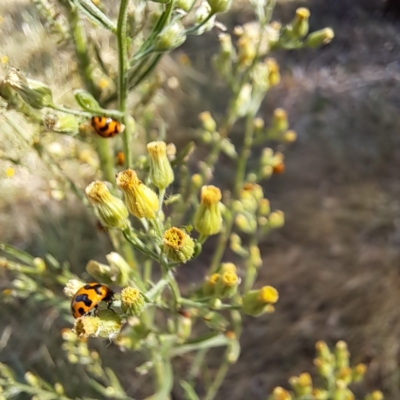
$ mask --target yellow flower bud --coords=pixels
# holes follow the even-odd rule
[[[309,22],[310,12],[307,8],[301,7],[296,10],[296,15],[292,23],[292,34],[295,39],[299,39],[304,38],[307,34],[309,30]]]
[[[139,290],[135,288],[129,287],[125,287],[121,292],[121,308],[122,312],[129,315],[139,317],[142,312],[145,306],[145,300],[143,296]]]
[[[169,260],[177,262],[185,263],[190,260],[193,256],[194,252],[194,242],[192,238],[184,231],[176,227],[173,227],[165,231],[163,238],[163,250]]]
[[[85,190],[89,202],[94,206],[97,216],[104,227],[111,228],[118,228],[122,229],[127,226],[129,213],[124,203],[119,199],[111,194],[105,183],[100,181],[95,181],[88,185]]]
[[[32,372],[28,371],[29,372],[26,372],[24,377],[26,381],[29,385],[33,387],[40,388],[40,384],[39,380],[36,375],[35,376]]]
[[[336,376],[339,379],[343,380],[346,384],[350,384],[352,380],[352,370],[351,368],[347,366],[348,367],[342,367],[337,371]]]
[[[292,396],[291,395],[288,391],[281,387],[276,387],[273,391],[271,400],[292,400]]]
[[[264,198],[260,200],[259,205],[259,214],[262,216],[268,216],[270,213],[270,203],[268,199]]]
[[[229,262],[227,263],[222,263],[220,267],[220,273],[222,274],[226,272],[230,272],[235,273],[237,272],[237,266],[236,268],[235,264]]]
[[[265,61],[266,66],[267,65],[269,72],[269,86],[271,87],[275,86],[279,84],[281,79],[280,74],[279,66],[275,59],[271,58],[267,58]]]
[[[175,4],[176,7],[181,9],[185,11],[185,12],[189,12],[191,9],[195,0],[177,0]]]
[[[232,3],[232,0],[207,0],[208,4],[210,5],[212,14],[221,13],[228,11],[231,7]]]
[[[263,190],[261,186],[255,183],[246,182],[240,192],[239,197],[244,210],[254,215],[258,207],[258,203],[263,197]]]
[[[241,231],[245,233],[250,234],[256,231],[257,227],[257,222],[253,215],[247,214],[247,216],[243,214],[238,214],[235,219],[235,224]]]
[[[364,377],[367,370],[367,368],[365,364],[361,363],[359,364],[358,364],[353,368],[353,372],[352,381],[355,382],[360,382]]]
[[[149,154],[150,170],[150,177],[151,181],[155,186],[161,190],[163,190],[167,187],[173,182],[174,178],[174,174],[171,166],[167,156],[167,147],[165,142],[161,141],[155,141],[147,144],[147,149]]]
[[[333,393],[333,400],[345,400],[347,390],[347,386],[346,382],[340,379],[337,379],[335,383],[335,389]]]
[[[185,42],[186,38],[185,30],[181,23],[177,22],[173,22],[165,27],[159,34],[156,38],[154,43],[154,47],[156,51],[166,51],[174,49],[180,46]]]
[[[383,400],[384,398],[383,393],[380,391],[374,391],[366,396],[365,400]]]
[[[264,286],[263,288],[256,290],[250,291],[243,296],[243,304],[242,309],[244,314],[253,316],[257,316],[263,314],[266,310],[267,305],[275,304],[279,300],[279,295],[277,290],[271,286]]]
[[[311,48],[317,48],[323,45],[325,45],[331,42],[335,35],[334,34],[333,30],[330,28],[327,28],[314,32],[307,36],[306,41],[306,46],[307,46]]]
[[[319,357],[328,362],[330,362],[332,359],[332,354],[326,342],[322,341],[318,341],[315,346],[317,353],[318,357]]]
[[[153,219],[156,217],[156,213],[159,207],[159,202],[157,194],[143,183],[138,177],[135,171],[131,169],[128,169],[117,174],[117,185],[124,193],[127,206],[131,213],[138,218]]]
[[[221,275],[219,273],[215,273],[210,276],[211,277],[206,277],[206,279],[203,285],[203,291],[206,296],[211,296],[215,294],[216,289],[216,285],[219,280]]]
[[[320,376],[324,377],[325,378],[329,378],[332,373],[333,369],[332,365],[326,360],[322,358],[318,357],[319,358],[314,359],[314,364],[316,367]]]
[[[272,128],[274,132],[283,132],[287,130],[289,125],[288,122],[288,118],[287,113],[284,109],[280,108],[278,108],[274,110],[272,125]]]
[[[347,367],[349,366],[349,362],[350,354],[348,350],[347,343],[341,340],[342,341],[337,342],[336,345],[335,349],[336,363],[337,368]]]
[[[240,282],[239,278],[235,272],[225,272],[221,274],[221,275],[216,284],[215,291],[216,295],[221,299],[225,298],[229,298],[233,296],[237,292],[237,288]]]
[[[314,389],[312,393],[314,397],[313,400],[328,400],[329,398],[329,392],[325,391],[327,390],[318,389]]]
[[[208,111],[205,111],[199,114],[199,118],[203,125],[203,128],[207,131],[211,133],[214,133],[216,130],[217,126],[215,121],[211,115],[212,114]]]
[[[179,315],[178,317],[177,328],[177,334],[179,341],[180,344],[190,337],[192,329],[192,322],[191,318],[188,318],[184,316]]]
[[[262,260],[259,247],[255,245],[249,247],[249,251],[250,259],[251,262],[254,267],[258,268],[262,266]]]
[[[6,77],[3,82],[4,85],[13,89],[18,92],[18,93],[27,104],[34,108],[41,109],[45,107],[48,107],[53,105],[52,93],[50,88],[41,82],[32,79],[28,79],[18,70],[14,68],[10,68]]]
[[[297,137],[297,133],[293,130],[288,130],[284,135],[284,141],[288,143],[292,143],[296,141]]]
[[[281,228],[284,224],[285,220],[283,211],[278,210],[269,214],[269,227],[272,229],[276,229]]]
[[[222,219],[220,207],[221,193],[220,189],[214,186],[210,185],[211,186],[203,186],[201,190],[201,203],[195,214],[194,219],[194,226],[197,231],[202,235],[206,237],[212,235],[214,235],[220,232],[222,225]]]

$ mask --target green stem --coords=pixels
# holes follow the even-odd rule
[[[235,192],[236,197],[238,197],[244,182],[246,169],[247,161],[249,157],[254,136],[254,114],[251,112],[247,114],[244,140],[243,144],[243,148],[240,155],[238,160],[236,173],[234,186]]]
[[[87,43],[87,38],[80,24],[78,11],[76,7],[67,6],[68,19],[70,23],[71,35],[73,39],[78,66],[78,69],[81,77],[86,88],[95,98],[99,98],[100,94],[100,90],[95,84],[92,74],[92,68],[90,54],[88,50]]]
[[[101,168],[103,173],[103,178],[108,181],[112,183],[114,187],[116,186],[114,168],[114,162],[112,156],[111,151],[108,140],[100,137],[95,138],[97,150],[99,156]]]
[[[117,28],[118,55],[119,91],[119,110],[122,115],[122,121],[125,125],[125,129],[123,133],[123,143],[125,159],[125,168],[131,168],[132,164],[132,157],[130,145],[130,125],[128,119],[129,116],[127,107],[128,93],[127,77],[128,63],[127,38],[127,15],[129,0],[121,0],[118,19]]]
[[[170,270],[167,275],[168,279],[168,284],[170,288],[171,292],[173,296],[174,307],[175,311],[178,311],[180,306],[181,300],[182,300],[179,288],[175,279],[175,278]]]
[[[213,400],[219,389],[229,369],[230,365],[230,364],[225,357],[224,361],[222,363],[219,368],[214,380],[212,384],[209,388],[204,398],[204,400]]]
[[[218,269],[222,259],[233,227],[234,216],[232,214],[226,222],[222,232],[220,233],[216,249],[213,255],[210,267],[208,273],[209,276],[216,272]]]
[[[154,301],[157,296],[161,293],[168,284],[168,279],[162,279],[158,281],[156,285],[151,288],[147,293],[146,291],[145,297],[152,301]]]

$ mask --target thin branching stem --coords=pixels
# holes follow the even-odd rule
[[[132,155],[130,146],[131,132],[131,127],[129,122],[128,103],[128,86],[127,78],[128,62],[127,39],[127,15],[129,0],[121,0],[118,19],[117,30],[118,52],[118,70],[119,92],[119,110],[122,116],[121,120],[125,125],[125,129],[123,133],[123,141],[125,160],[125,168],[131,168],[132,164]]]

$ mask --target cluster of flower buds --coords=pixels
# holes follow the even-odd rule
[[[315,387],[309,373],[303,373],[298,376],[291,377],[288,381],[293,391],[289,391],[281,387],[276,387],[268,399],[271,400],[296,400],[305,398],[309,398],[315,400],[328,400],[332,399],[355,400],[355,397],[348,385],[361,381],[364,377],[367,369],[365,364],[359,364],[354,367],[350,367],[350,354],[348,350],[347,345],[344,341],[339,341],[332,352],[325,342],[319,341],[316,345],[317,356],[314,362],[318,373],[325,381],[331,383],[324,387]],[[366,396],[364,400],[383,400],[383,394],[379,391],[374,391]]]

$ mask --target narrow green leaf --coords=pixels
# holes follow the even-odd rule
[[[89,93],[83,90],[79,89],[74,92],[74,97],[77,102],[81,107],[82,108],[87,111],[101,111],[101,108],[96,99]]]
[[[102,27],[116,34],[116,25],[90,0],[72,0],[76,7],[84,14],[93,22],[97,25]]]
[[[34,257],[33,257],[29,254],[11,245],[7,244],[3,242],[0,242],[0,251],[4,251],[7,254],[12,256],[16,258],[20,261],[29,265],[33,265],[33,263]]]

